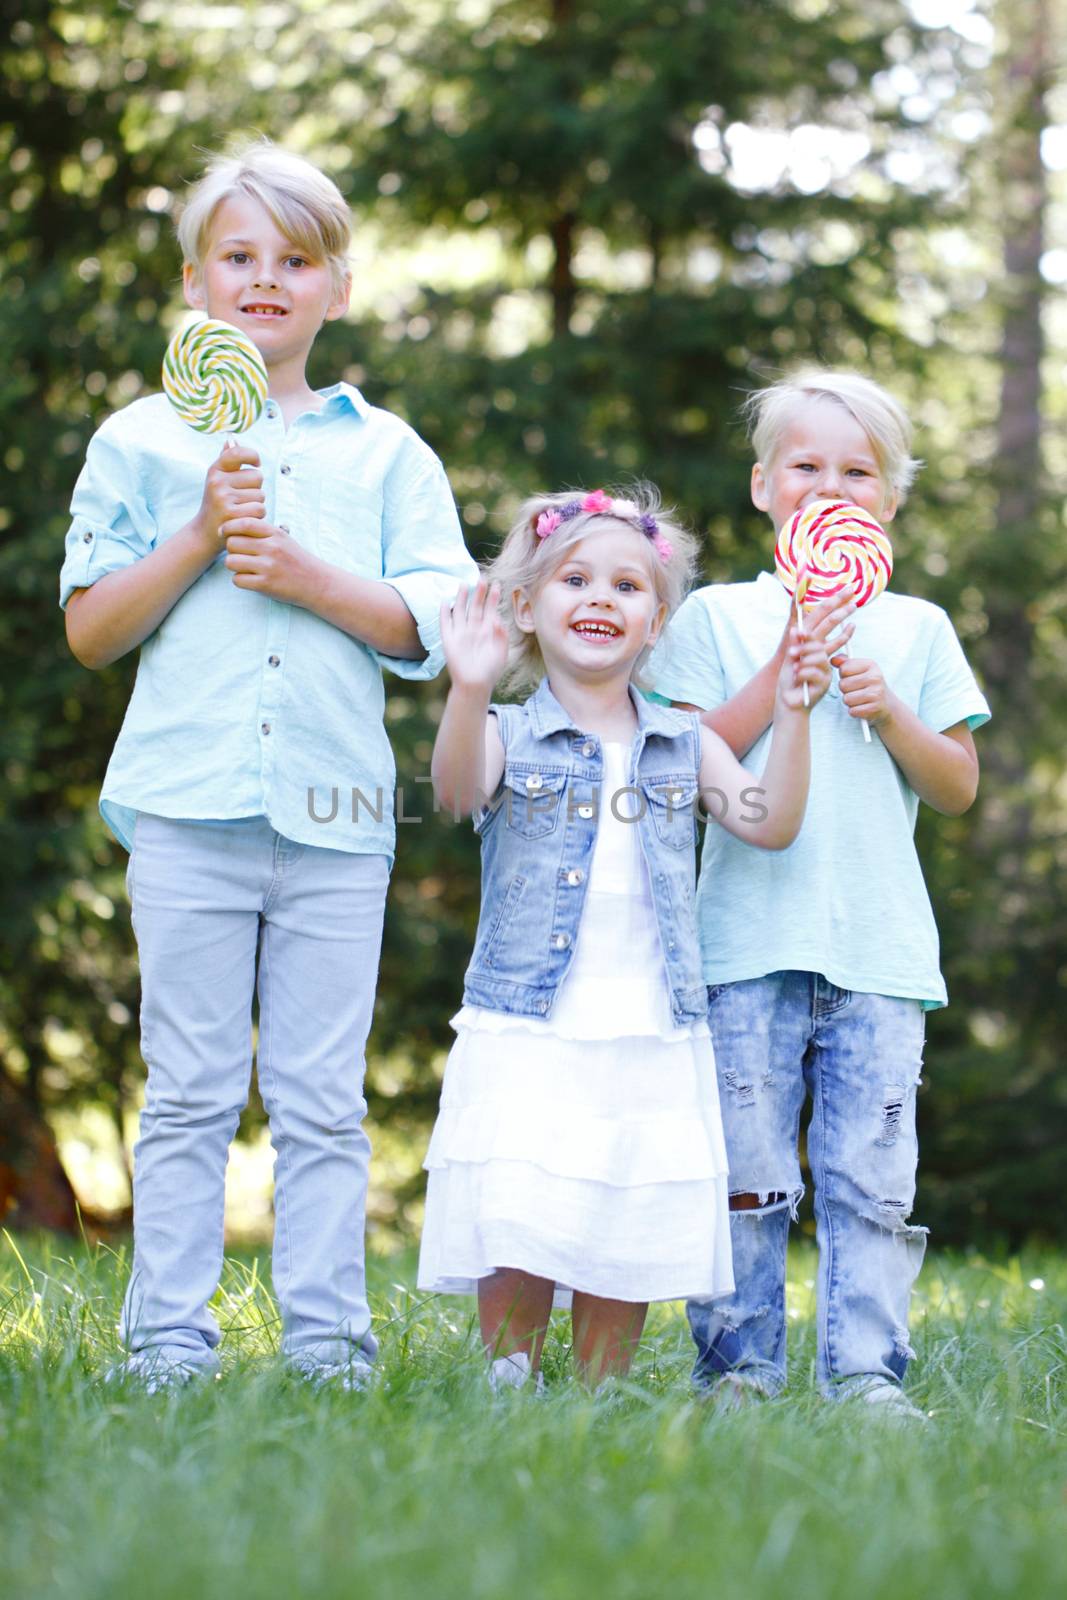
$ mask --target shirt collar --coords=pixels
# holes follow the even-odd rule
[[[365,419],[372,409],[359,390],[346,382],[342,381],[319,391],[328,406],[347,406],[354,410],[361,419]]]
[[[583,732],[553,695],[546,677],[526,703],[530,715],[535,737],[544,738],[561,731]],[[686,714],[680,714],[676,709],[647,699],[630,684],[630,695],[637,715],[639,732],[646,737],[651,734],[676,735],[679,730],[679,718],[685,719]]]
[[[759,573],[756,580],[757,586],[765,597],[769,598],[774,594],[782,603],[782,610],[786,609],[791,601],[788,592],[776,573],[764,570]]]

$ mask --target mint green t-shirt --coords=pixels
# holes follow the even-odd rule
[[[798,839],[782,853],[754,849],[713,822],[706,827],[697,900],[705,982],[715,984],[753,978],[783,970],[815,971],[840,988],[921,1000],[927,1008],[946,1004],[947,994],[940,971],[937,930],[913,841],[919,799],[873,729],[870,745],[843,704],[835,675],[832,688],[811,713],[812,786]],[[734,696],[775,653],[791,600],[775,576],[763,572],[755,582],[706,586],[688,596],[653,657],[648,675],[658,695],[711,710]],[[887,591],[856,614],[851,654],[877,661],[892,691],[935,732],[966,722],[974,729],[989,719],[989,709],[945,611],[924,600]],[[769,729],[742,759],[749,771],[762,774],[771,741]]]

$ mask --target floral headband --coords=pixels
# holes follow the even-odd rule
[[[609,515],[632,522],[648,537],[662,562],[668,563],[673,555],[673,546],[660,529],[654,515],[641,513],[635,502],[623,499],[613,499],[599,488],[587,494],[581,499],[572,500],[561,507],[540,512],[534,523],[534,531],[539,539],[546,539],[560,526],[580,515]]]

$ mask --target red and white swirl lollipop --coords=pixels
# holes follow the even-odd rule
[[[850,584],[854,590],[854,602],[857,608],[869,603],[885,590],[893,569],[892,545],[880,524],[870,513],[850,502],[818,500],[798,510],[780,529],[775,554],[776,573],[786,589],[794,598],[799,618],[801,604],[815,604],[834,596]],[[861,724],[866,742],[872,737],[865,720]]]

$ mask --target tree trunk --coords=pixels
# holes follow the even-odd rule
[[[575,286],[572,269],[574,228],[577,219],[572,200],[560,198],[558,213],[553,217],[550,227],[553,249],[553,257],[550,280],[550,291],[552,303],[553,334],[556,339],[564,338],[568,334],[575,301]],[[551,8],[554,31],[566,30],[572,22],[574,13],[574,0],[552,0]]]
[[[1006,116],[1001,138],[999,196],[1004,235],[1003,261],[1000,412],[998,426],[996,553],[992,566],[1017,575],[1021,566],[1033,572],[1034,584],[991,582],[986,598],[989,629],[984,665],[990,692],[1002,711],[1026,706],[1032,647],[1032,627],[1028,616],[1027,595],[1034,592],[1042,562],[1040,516],[1042,500],[1041,387],[1043,282],[1040,273],[1047,191],[1040,146],[1049,73],[1047,0],[1015,0],[1001,12],[1006,45],[1002,76]],[[996,741],[1001,756],[1015,750],[1004,776],[1020,778],[1023,771],[1018,741]]]
[[[575,219],[573,212],[565,211],[554,220],[551,231],[554,250],[551,280],[551,292],[553,312],[553,331],[556,338],[564,338],[568,333],[575,300],[575,287],[572,270],[573,234]]]
[[[73,1233],[79,1230],[77,1199],[60,1159],[53,1135],[41,1113],[10,1079],[0,1071],[0,1218],[7,1224],[26,1229],[41,1228]]]

